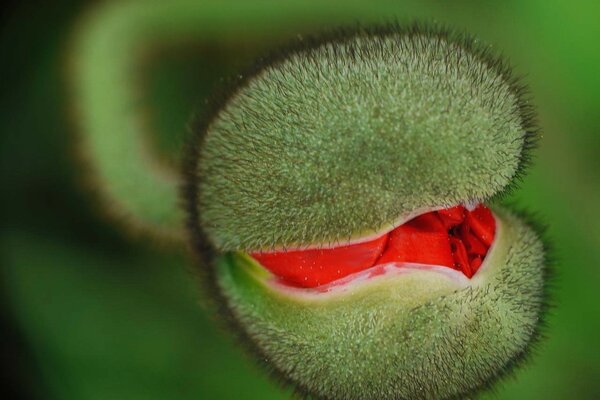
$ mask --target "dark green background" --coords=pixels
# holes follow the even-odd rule
[[[3,363],[11,369],[3,388],[21,396],[54,399],[272,399],[290,397],[267,379],[198,305],[198,293],[184,249],[157,247],[144,239],[127,237],[98,211],[93,195],[83,189],[82,169],[72,156],[73,129],[67,104],[65,49],[74,22],[90,2],[72,1],[37,2],[11,6],[3,11],[0,41],[0,101],[2,204],[1,262]],[[547,339],[541,344],[534,359],[490,396],[505,399],[600,399],[599,301],[600,217],[596,208],[600,203],[600,3],[536,1],[389,2],[378,19],[435,20],[463,29],[500,48],[529,85],[537,103],[543,135],[534,166],[512,198],[520,206],[537,211],[548,224],[558,259],[554,307],[548,320]],[[250,58],[293,34],[277,30],[295,19],[299,3],[259,2],[247,18],[272,12],[274,21],[273,42],[251,43],[240,37],[242,45],[224,48],[212,42],[193,50],[163,49],[144,68],[146,103],[158,133],[156,141],[173,161],[190,115],[222,76],[247,63]],[[321,6],[319,2],[306,1],[306,14]],[[225,12],[236,3],[222,2],[215,12]],[[331,25],[343,22],[331,11]],[[346,23],[366,19],[360,12]],[[302,30],[311,30],[324,24],[319,23]]]

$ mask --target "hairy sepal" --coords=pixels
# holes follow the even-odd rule
[[[317,40],[265,65],[244,81],[202,128],[195,161],[189,176],[198,180],[199,196],[193,200],[202,211],[199,221],[212,244],[221,251],[268,249],[328,243],[340,243],[390,228],[391,222],[422,207],[448,206],[467,201],[481,201],[502,192],[518,174],[531,132],[529,113],[519,87],[505,64],[473,41],[433,29],[404,30],[392,27],[381,30],[355,30],[336,37]]]
[[[434,271],[416,270],[410,273],[376,277],[349,290],[329,293],[311,294],[282,290],[271,282],[267,274],[233,253],[220,257],[217,262],[216,281],[232,314],[254,348],[277,374],[307,393],[319,398],[344,399],[375,398],[451,398],[466,395],[489,385],[500,376],[524,354],[536,332],[544,299],[543,281],[544,259],[543,245],[533,230],[508,212],[497,210],[499,224],[497,237],[484,264],[471,281],[456,281]]]

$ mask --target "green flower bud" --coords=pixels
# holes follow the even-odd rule
[[[249,347],[277,377],[316,398],[349,399],[451,398],[468,396],[493,383],[520,360],[536,337],[545,305],[546,255],[539,233],[517,215],[505,209],[492,207],[496,231],[471,278],[451,266],[398,263],[376,274],[355,276],[326,287],[301,287],[285,281],[250,255],[260,251],[286,253],[286,249],[332,249],[382,236],[429,211],[490,201],[511,186],[522,172],[535,137],[531,108],[506,64],[468,38],[435,29],[387,27],[341,31],[327,37],[301,40],[298,45],[254,69],[218,106],[188,145],[185,192],[189,226],[215,298]],[[458,234],[454,225],[447,234]]]

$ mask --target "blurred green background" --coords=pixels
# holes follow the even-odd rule
[[[98,1],[55,0],[8,4],[3,8],[0,41],[0,100],[2,209],[1,256],[1,310],[3,363],[10,369],[3,382],[5,398],[71,399],[279,399],[291,396],[270,381],[198,305],[199,295],[184,248],[162,248],[144,239],[127,237],[98,211],[92,194],[82,189],[81,167],[71,154],[75,134],[68,107],[66,52],[75,21]],[[502,50],[530,86],[544,134],[533,167],[511,199],[522,207],[537,211],[549,225],[558,258],[554,308],[548,319],[547,338],[539,347],[532,362],[485,397],[503,399],[600,399],[600,305],[598,291],[600,280],[600,197],[600,4],[596,1],[413,1],[369,2],[337,1],[244,1],[212,2],[209,11],[222,16],[243,13],[249,24],[242,24],[239,38],[229,35],[226,44],[217,36],[192,45],[159,48],[140,68],[142,101],[156,130],[156,142],[170,161],[176,160],[190,116],[221,78],[244,66],[257,55],[299,33],[344,23],[390,20],[434,20],[463,29]],[[265,24],[269,35],[253,41],[251,33],[254,24]]]

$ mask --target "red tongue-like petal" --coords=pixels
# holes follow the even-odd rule
[[[441,265],[452,268],[454,263],[451,252],[448,235],[445,231],[437,232],[429,232],[413,227],[411,223],[410,225],[403,225],[397,228],[390,233],[389,242],[386,250],[377,262],[379,264],[394,262],[406,262]]]
[[[380,256],[388,239],[388,233],[371,241],[328,249],[314,249],[273,252],[259,252],[251,254],[260,264],[291,285],[303,287],[313,287],[325,284],[345,276],[371,267]]]
[[[384,263],[415,263],[446,266],[461,271],[468,277],[472,277],[479,268],[489,249],[495,234],[495,220],[490,210],[483,205],[479,205],[471,212],[461,205],[420,215],[378,238],[366,242],[327,249],[316,249],[250,253],[255,259],[283,281],[296,287],[314,287],[326,284],[343,277]],[[373,276],[383,273],[384,269],[373,271]]]

